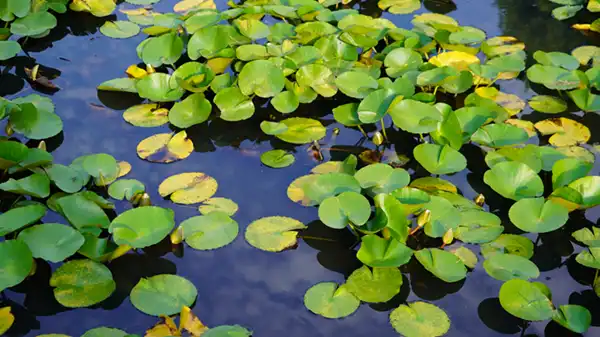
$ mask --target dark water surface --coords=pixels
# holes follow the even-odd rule
[[[105,152],[133,164],[131,176],[145,183],[155,205],[174,208],[178,222],[198,214],[196,208],[175,205],[159,197],[156,187],[165,177],[182,172],[199,171],[215,177],[219,183],[218,196],[232,198],[241,208],[235,218],[241,226],[240,236],[230,246],[209,252],[186,249],[181,257],[171,253],[169,244],[119,258],[110,264],[118,291],[102,305],[85,309],[69,310],[57,304],[48,285],[51,267],[40,263],[36,277],[6,292],[16,318],[16,325],[7,336],[34,336],[45,333],[59,333],[77,336],[94,327],[109,326],[140,334],[156,322],[156,318],[144,315],[132,306],[127,295],[140,278],[163,273],[175,273],[192,281],[199,291],[194,311],[206,325],[240,324],[254,330],[256,337],[364,337],[397,337],[388,320],[389,311],[405,301],[423,300],[430,301],[447,311],[453,324],[447,336],[575,336],[555,323],[534,323],[522,334],[523,322],[502,311],[497,298],[501,282],[487,276],[480,263],[464,282],[449,284],[435,279],[414,262],[403,268],[405,278],[401,293],[389,303],[373,305],[363,304],[355,314],[344,319],[330,320],[312,314],[303,306],[303,295],[310,286],[323,281],[341,281],[361,265],[350,248],[354,240],[349,233],[329,230],[319,223],[316,208],[306,208],[291,202],[286,195],[287,185],[297,177],[308,173],[316,164],[304,146],[296,146],[276,141],[260,132],[259,123],[270,111],[260,111],[249,121],[230,123],[217,119],[187,130],[195,144],[195,152],[185,160],[167,165],[149,163],[136,158],[136,145],[150,135],[168,131],[168,126],[148,129],[132,127],[120,117],[125,108],[140,102],[121,95],[96,92],[96,86],[106,80],[123,76],[128,65],[139,63],[134,47],[144,39],[142,35],[126,40],[114,40],[103,36],[96,30],[106,20],[79,13],[70,13],[59,18],[59,26],[49,38],[28,42],[28,51],[36,62],[61,73],[55,82],[61,89],[52,96],[58,113],[65,122],[64,134],[49,142],[56,162],[66,164],[82,154]],[[578,45],[599,43],[570,28],[571,23],[592,21],[584,15],[567,22],[559,22],[550,17],[551,5],[547,0],[455,0],[456,7],[440,0],[427,2],[427,10],[450,14],[462,24],[484,29],[489,36],[512,35],[525,42],[529,56],[536,50],[569,52]],[[586,336],[600,336],[600,299],[591,291],[592,271],[576,265],[574,255],[580,248],[569,241],[570,231],[597,222],[599,211],[588,211],[585,218],[574,215],[563,230],[541,236],[533,259],[543,272],[539,280],[551,287],[555,304],[582,304],[592,312],[594,320]],[[259,251],[243,240],[243,230],[252,220],[271,215],[292,216],[310,225],[309,235],[334,238],[336,242],[301,240],[298,249],[276,254]],[[464,146],[463,151],[469,160],[469,171],[449,177],[468,199],[484,192],[491,210],[505,219],[509,205],[483,184],[484,158],[475,147]],[[360,132],[337,125],[329,111],[340,103],[333,100],[320,100],[315,104],[302,106],[296,114],[308,114],[320,119],[330,129],[340,126],[341,134],[332,140],[331,131],[323,141],[329,145],[354,145],[360,138]],[[10,98],[32,93],[33,89],[13,73],[22,74],[23,65],[32,66],[35,61],[19,56],[12,71],[0,75],[0,95]],[[273,148],[285,148],[295,151],[296,161],[291,167],[277,170],[262,166],[258,154]],[[535,94],[525,81],[516,80],[500,83],[502,91],[516,94],[525,99]],[[398,153],[410,152],[415,141],[388,130]],[[589,114],[582,118],[592,131],[592,143],[599,141],[600,116]],[[361,5],[364,14],[382,16],[376,1],[366,1]],[[410,27],[411,15],[397,16],[383,13],[400,27]],[[164,0],[155,7],[166,13],[176,1]],[[529,114],[525,119],[538,120],[541,116]],[[123,203],[117,205],[120,213],[128,206]],[[224,0],[217,5],[225,9]]]

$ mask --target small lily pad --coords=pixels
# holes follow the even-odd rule
[[[551,114],[555,114],[560,113],[566,111],[567,107],[568,107],[566,102],[560,98],[557,97],[542,95],[531,97],[528,103],[532,109],[539,112]]]
[[[217,211],[222,212],[232,217],[238,211],[239,207],[233,200],[227,198],[219,197],[214,197],[208,199],[204,201],[202,205],[199,206],[199,212],[204,215]]]
[[[497,164],[484,173],[484,182],[503,197],[514,200],[519,200],[525,198],[538,197],[542,195],[544,190],[543,182],[536,172],[525,164],[517,162],[503,162]]]
[[[556,202],[542,198],[526,198],[518,201],[511,206],[509,213],[510,220],[515,226],[524,231],[534,233],[544,233],[553,231],[565,225],[569,218],[568,209]]]
[[[413,153],[416,160],[428,171],[433,174],[447,174],[459,172],[465,169],[467,165],[467,159],[459,152],[448,145],[440,146],[442,145],[424,143],[419,145],[414,148]]]
[[[435,248],[430,248],[428,249],[423,249],[415,252],[415,256],[419,262],[423,265],[424,268],[440,279],[448,283],[457,282],[465,278],[466,277],[467,269],[461,260],[455,255],[449,252]]]
[[[306,229],[308,227],[299,221],[292,218],[280,216],[271,216],[259,219],[251,223],[247,228],[245,234],[245,238],[250,245],[262,250],[272,252],[279,252],[294,246],[297,242],[298,230]]]
[[[462,246],[455,249],[451,251],[455,255],[462,261],[465,266],[471,269],[475,268],[478,262],[478,259],[474,252],[468,248],[463,246]]]
[[[27,277],[32,269],[34,261],[31,252],[26,244],[19,240],[7,240],[0,243],[0,256],[3,256],[0,260],[0,269],[4,271],[0,275],[0,291],[19,284]]]
[[[413,250],[408,247],[404,244],[394,239],[388,240],[382,238],[376,235],[366,235],[362,237],[361,246],[357,254],[357,258],[366,265],[373,267],[379,267],[383,268],[390,267],[398,267],[409,262],[413,254]]]
[[[136,105],[129,108],[123,113],[123,117],[126,121],[135,126],[142,127],[153,127],[160,126],[165,124],[169,122],[168,116],[169,110],[164,108],[160,108],[158,104],[139,104],[141,105]]]
[[[137,147],[137,153],[140,158],[151,162],[162,163],[169,163],[187,158],[194,151],[194,146],[191,140],[187,136],[186,131],[181,131],[175,135],[168,133],[156,134],[145,139],[140,142]]]
[[[125,244],[135,248],[144,248],[155,244],[159,242],[163,239],[172,231],[175,224],[174,213],[171,209],[167,209],[154,206],[147,206],[128,210],[117,217],[112,221],[109,228],[109,232],[113,234],[114,241],[120,245]]]
[[[400,334],[407,337],[437,337],[442,336],[447,333],[450,328],[450,320],[447,315],[443,310],[432,304],[424,302],[414,302],[401,305],[390,313],[390,322],[394,329]]]
[[[131,200],[136,195],[145,192],[145,185],[139,181],[134,179],[122,179],[116,181],[109,186],[108,192],[109,196],[117,200]]]
[[[584,334],[589,328],[592,322],[592,316],[589,310],[583,306],[577,305],[562,305],[556,310],[552,320],[556,322],[566,328],[576,333]]]
[[[552,318],[554,314],[554,308],[548,296],[538,287],[533,283],[524,280],[516,279],[512,279],[503,284],[500,290],[499,297],[501,306],[510,314],[519,318],[530,321],[542,321]]]
[[[501,234],[498,238],[491,242],[483,244],[481,247],[481,254],[487,259],[493,255],[498,253],[505,254],[513,254],[529,259],[533,256],[534,246],[533,242],[526,237],[513,234]]]
[[[390,300],[399,293],[403,282],[402,274],[398,268],[374,268],[371,270],[368,266],[363,266],[352,273],[348,278],[345,285],[350,292],[362,301],[370,303],[377,303],[386,302]]]
[[[127,21],[106,21],[100,28],[100,32],[104,35],[112,38],[123,39],[129,38],[139,34],[140,28],[137,24]]]
[[[147,278],[142,278],[131,291],[130,298],[133,305],[139,310],[151,316],[172,315],[179,313],[183,306],[191,307],[195,301],[197,296],[197,290],[193,283],[182,277],[175,275],[163,274]]]
[[[332,196],[324,200],[319,207],[319,218],[323,223],[329,227],[337,229],[342,229],[351,224],[357,226],[361,226],[365,224],[371,215],[371,206],[366,198],[357,192],[347,191],[336,196]]]
[[[287,167],[291,165],[296,161],[294,155],[284,150],[271,150],[261,154],[260,159],[263,164],[270,167],[275,168],[282,168]]]
[[[45,223],[39,225],[33,226],[26,229],[19,233],[18,239],[26,243],[31,251],[34,258],[41,258],[51,262],[58,263],[75,254],[84,243],[85,239],[81,233],[69,226],[56,223]]]
[[[191,172],[187,173],[183,173],[172,176],[164,180],[159,186],[158,192],[162,197],[166,197],[170,195],[170,198],[173,202],[181,204],[192,204],[201,202],[210,198],[215,194],[218,187],[217,181],[212,177],[200,172]]]
[[[36,222],[46,214],[47,208],[42,204],[31,204],[26,206],[16,207],[11,209],[1,214],[0,215],[0,236],[3,236],[31,224]]]
[[[238,224],[225,213],[218,211],[214,211],[205,215],[192,217],[184,221],[180,224],[184,239],[188,245],[197,250],[211,250],[223,247],[229,244],[237,237],[239,230]]]
[[[344,285],[340,286],[333,282],[321,282],[308,289],[304,297],[304,305],[312,312],[326,318],[335,319],[349,316],[357,310],[360,304],[360,300],[355,297],[348,289],[348,287]]]

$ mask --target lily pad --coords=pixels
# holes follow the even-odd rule
[[[116,181],[109,186],[108,192],[109,196],[115,199],[120,200],[132,200],[135,195],[145,192],[145,185],[139,181],[134,179],[122,179]]]
[[[409,262],[414,252],[408,247],[395,239],[387,240],[375,235],[367,235],[362,237],[362,243],[356,257],[362,262],[368,266],[385,268],[392,267],[398,267]]]
[[[282,91],[285,85],[285,78],[283,72],[271,62],[266,60],[257,60],[247,63],[242,69],[238,77],[239,81],[238,84],[242,93],[247,96],[254,94],[260,97],[267,98],[272,97]]]
[[[0,243],[0,255],[3,257],[0,260],[0,269],[4,271],[0,276],[0,291],[4,291],[6,289],[17,285],[23,281],[29,274],[32,269],[34,261],[31,252],[26,244],[19,240],[7,240]]]
[[[10,41],[0,41],[0,61],[2,61],[10,59],[16,56],[22,50],[20,45],[18,42],[9,40]]]
[[[556,310],[552,319],[554,321],[566,328],[576,333],[584,334],[589,328],[592,322],[592,316],[590,312],[587,308],[579,305],[562,305]]]
[[[348,287],[344,285],[340,286],[333,282],[321,282],[308,289],[304,297],[304,305],[312,312],[326,318],[335,319],[349,316],[357,310],[360,304],[360,300],[355,297],[348,289]]]
[[[447,145],[441,146],[442,145],[424,143],[419,145],[414,148],[413,153],[416,160],[428,171],[433,174],[447,174],[459,172],[465,169],[467,165],[466,158],[458,151]]]
[[[532,241],[526,237],[513,234],[501,234],[498,238],[491,242],[483,244],[481,247],[481,252],[486,260],[495,254],[511,254],[520,256],[529,259],[533,256],[534,249],[534,245]]]
[[[329,227],[337,229],[342,229],[350,224],[358,226],[361,226],[367,222],[371,214],[371,207],[367,199],[359,193],[351,191],[347,191],[335,196],[329,197],[322,202],[319,207],[319,218],[323,223]]]
[[[531,261],[521,256],[509,254],[494,254],[484,261],[483,266],[487,273],[494,278],[501,281],[507,281],[513,279],[521,279],[526,280],[538,278],[540,274],[538,267]]]
[[[263,164],[270,167],[275,168],[282,168],[287,167],[291,165],[296,161],[294,155],[284,150],[271,150],[261,154],[260,159]]]
[[[251,223],[247,228],[245,234],[245,238],[250,245],[262,250],[272,252],[279,252],[292,247],[297,243],[298,230],[306,229],[308,227],[299,221],[292,218],[280,216],[271,216],[259,219]]]
[[[526,198],[518,201],[510,207],[509,214],[511,222],[520,229],[527,232],[538,233],[544,233],[553,231],[560,228],[565,225],[569,218],[568,209],[556,202],[542,198]]]
[[[484,177],[484,182],[502,196],[509,199],[516,200],[527,198],[539,197],[543,194],[544,188],[541,178],[530,167],[525,164],[517,162],[504,162],[496,165],[491,169],[485,172]]]
[[[169,315],[178,314],[183,306],[191,307],[195,301],[197,296],[197,290],[193,283],[182,277],[176,275],[162,274],[146,278],[142,278],[134,287],[131,292],[130,297],[132,303],[136,308],[144,313],[152,316]]]
[[[4,236],[12,232],[34,223],[41,219],[46,214],[47,210],[43,204],[31,204],[26,206],[16,207],[11,209],[1,214],[0,215],[0,236]]]
[[[326,133],[326,129],[318,120],[300,117],[292,117],[294,118],[289,118],[282,121],[273,126],[266,124],[270,122],[263,121],[261,124],[261,128],[265,133],[276,136],[278,138],[286,142],[294,144],[305,144],[323,138]]]
[[[239,230],[238,224],[225,213],[218,211],[214,211],[205,215],[197,216],[187,219],[180,224],[181,229],[183,234],[183,238],[190,247],[200,250],[211,250],[223,247],[231,243],[237,237]]]
[[[225,88],[218,92],[214,100],[215,103],[221,112],[220,118],[227,121],[238,121],[245,120],[253,116],[255,110],[255,106],[250,98],[242,93],[238,87],[233,87],[229,88]]]
[[[59,116],[52,112],[44,108],[37,106],[32,103],[19,104],[19,108],[11,112],[9,120],[14,131],[23,134],[26,138],[38,140],[50,138],[60,133],[63,128],[63,123]]]
[[[136,81],[135,86],[137,93],[142,97],[154,102],[170,102],[179,100],[185,92],[185,90],[179,87],[171,87],[170,83],[171,81],[171,76],[167,74],[157,72],[144,77]]]
[[[443,115],[438,109],[428,104],[411,99],[405,99],[396,104],[392,104],[390,108],[389,113],[392,118],[395,125],[405,131],[412,133],[419,134],[431,132],[436,130],[439,123],[443,121]]]
[[[116,3],[111,0],[74,0],[69,4],[69,8],[74,11],[83,11],[88,12],[97,17],[104,17],[110,15],[114,11],[116,7]],[[136,0],[129,0],[134,1]]]
[[[173,229],[175,225],[174,212],[170,209],[166,209],[154,206],[147,206],[129,210],[121,214],[112,221],[108,230],[113,236],[115,242],[120,245],[125,244],[135,248],[144,248],[156,244],[166,237]]]
[[[233,200],[226,198],[218,197],[214,197],[204,201],[202,205],[200,205],[198,209],[201,214],[206,215],[212,212],[222,212],[232,217],[238,211],[239,207]]]
[[[423,265],[424,268],[440,279],[448,283],[457,282],[465,278],[466,276],[467,270],[462,260],[452,253],[436,248],[430,248],[424,249],[415,252],[415,256],[419,262]]]
[[[451,251],[455,255],[462,261],[465,266],[471,269],[475,268],[478,262],[478,259],[474,252],[468,248],[463,246],[462,246],[455,249]]]
[[[81,337],[123,337],[132,336],[126,333],[126,332],[119,329],[104,327],[99,327],[97,328],[91,329],[85,332]]]
[[[516,126],[504,123],[495,124],[489,124],[479,129],[472,135],[471,140],[482,145],[496,148],[514,145],[523,143],[529,139],[529,135],[522,129]]]
[[[591,136],[590,130],[584,125],[571,119],[561,117],[559,118],[551,118],[535,123],[535,128],[543,135],[552,135],[549,140],[549,143],[556,146],[569,146],[588,142]]]
[[[360,99],[364,98],[371,92],[378,88],[378,84],[376,80],[368,74],[364,72],[352,71],[342,73],[336,78],[335,83],[339,90],[347,96]]]
[[[116,287],[111,271],[105,265],[89,260],[71,260],[60,266],[52,275],[50,280],[50,284],[54,289],[54,295],[57,301],[62,305],[69,308],[73,308],[88,307],[101,302],[108,298],[115,291]]]
[[[19,233],[18,239],[26,243],[31,251],[34,258],[41,258],[51,262],[58,263],[75,254],[84,243],[84,237],[76,230],[69,226],[56,223],[45,223],[39,225],[33,226],[26,229]]]
[[[176,134],[168,133],[157,134],[149,137],[141,141],[137,146],[137,153],[140,158],[151,162],[162,163],[169,163],[187,158],[194,151],[194,146],[191,140],[187,136],[186,131],[181,131]]]
[[[204,337],[224,337],[228,336],[235,337],[251,337],[253,332],[241,326],[235,325],[224,325],[222,326],[218,326],[207,330],[201,335]]]
[[[57,26],[57,20],[55,16],[48,12],[44,11],[30,13],[26,16],[17,19],[11,23],[10,28],[11,33],[17,35],[34,37],[46,34],[53,28]]]
[[[373,268],[372,270],[365,265],[352,273],[348,278],[345,285],[350,292],[360,300],[369,303],[377,303],[386,302],[390,300],[399,293],[403,282],[402,273],[396,268]]]
[[[50,181],[46,175],[38,173],[35,173],[27,177],[17,180],[10,178],[5,182],[0,184],[0,190],[14,193],[22,195],[27,195],[39,198],[47,198],[50,194]]]
[[[124,39],[132,37],[140,33],[140,27],[136,24],[132,22],[126,21],[107,21],[100,27],[100,31],[102,34],[112,38]]]
[[[500,290],[499,297],[501,306],[510,314],[519,318],[530,321],[542,321],[552,318],[554,313],[554,308],[548,296],[538,287],[533,283],[524,280],[516,279],[512,279],[503,284]]]
[[[542,95],[531,97],[528,103],[533,110],[544,113],[555,114],[560,113],[566,111],[567,107],[568,107],[566,102],[560,98],[557,97]]]
[[[217,181],[213,178],[203,173],[197,172],[191,172],[189,173],[183,173],[172,176],[166,179],[159,185],[158,192],[162,197],[166,197],[170,195],[171,200],[176,203],[183,204],[192,204],[204,201],[210,198],[215,194],[218,187]]]
[[[443,310],[432,304],[424,302],[414,302],[401,305],[390,313],[390,322],[394,329],[400,334],[407,337],[437,337],[442,336],[447,333],[450,328],[450,320],[447,315]]]
[[[211,102],[207,100],[203,94],[199,93],[195,93],[183,99],[183,101],[175,103],[169,112],[168,117],[169,122],[179,128],[188,128],[194,125],[202,123],[209,118],[212,108]]]
[[[417,52],[409,48],[396,48],[389,53],[384,60],[384,64],[386,68],[386,72],[390,77],[395,78],[399,77],[408,72],[413,70],[417,70],[423,63],[423,59],[421,55]]]
[[[11,312],[11,307],[6,307],[0,308],[0,334],[3,334],[9,330],[13,324],[15,320],[14,316]]]
[[[354,176],[359,183],[362,189],[366,189],[369,193],[373,195],[381,193],[389,193],[400,188],[407,186],[410,180],[410,176],[407,171],[401,168],[394,168],[388,164],[376,163],[364,167],[357,171]]]
[[[457,208],[453,206],[451,202],[444,198],[437,196],[431,196],[430,202],[422,207],[430,211],[430,219],[425,225],[425,234],[430,237],[437,238],[443,237],[445,233],[452,229],[453,230],[458,226],[461,219],[461,214]]]

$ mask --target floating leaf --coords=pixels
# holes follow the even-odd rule
[[[474,252],[468,248],[463,246],[461,246],[456,249],[452,250],[452,253],[458,257],[463,263],[466,267],[473,269],[477,265],[478,261],[478,259]]]
[[[494,254],[484,261],[483,266],[487,273],[494,278],[501,281],[507,281],[513,279],[520,279],[527,280],[539,277],[540,272],[537,266],[529,260],[521,256],[509,254]]]
[[[121,214],[112,221],[109,228],[109,232],[113,234],[114,241],[120,245],[125,244],[135,248],[144,248],[156,244],[166,237],[172,230],[175,224],[174,213],[171,209],[166,209],[154,206],[147,206],[128,210]]]
[[[236,325],[232,326],[226,325],[218,326],[210,329],[206,331],[202,334],[202,337],[220,337],[224,336],[241,337],[251,337],[253,332],[243,327]]]
[[[197,290],[193,283],[182,277],[175,275],[163,274],[146,278],[142,278],[131,291],[130,298],[133,305],[139,310],[151,316],[172,315],[179,313],[183,306],[191,307],[197,298]]]
[[[388,10],[391,14],[408,14],[420,9],[421,5],[420,0],[380,0],[378,3],[378,7],[384,10]]]
[[[71,260],[60,266],[52,275],[50,281],[50,286],[54,288],[54,295],[57,301],[62,305],[69,308],[73,308],[88,307],[101,302],[108,298],[116,290],[116,285],[113,279],[111,271],[105,266],[97,262],[89,260]]]
[[[308,289],[304,297],[304,305],[312,312],[323,317],[333,319],[349,316],[357,310],[360,304],[360,300],[350,293],[347,286],[344,285],[340,286],[333,282],[321,282]]]
[[[450,328],[450,320],[445,312],[436,306],[425,302],[413,302],[405,305],[401,305],[390,313],[390,320],[391,324],[398,333],[407,337],[437,337],[442,336],[447,333]]]
[[[513,145],[520,144],[526,141],[529,137],[527,133],[521,128],[509,124],[501,123],[499,124],[495,123],[486,125],[479,129],[472,135],[471,140],[482,145],[496,148]]]
[[[535,283],[531,283],[524,280],[516,279],[512,279],[503,284],[500,290],[499,297],[501,306],[510,314],[519,318],[530,321],[542,321],[552,318],[554,310],[552,303],[548,297]]]
[[[104,17],[110,15],[114,11],[116,7],[116,3],[112,0],[74,0],[69,4],[69,8],[74,11],[82,11],[89,12],[93,15],[97,17]],[[134,1],[136,0],[129,0]]]
[[[51,29],[57,26],[57,20],[55,16],[48,12],[44,11],[30,13],[24,17],[17,19],[11,23],[10,28],[11,33],[17,35],[30,37],[42,36],[48,34]]]
[[[583,306],[577,305],[561,305],[555,312],[552,318],[552,320],[556,322],[566,328],[576,333],[584,334],[589,328],[592,322],[592,316],[589,310]]]
[[[484,182],[502,196],[509,199],[518,200],[525,198],[539,197],[543,194],[544,188],[541,178],[527,165],[519,162],[502,162],[485,172],[484,177]]]
[[[592,227],[592,229],[587,228],[583,228],[572,233],[573,238],[589,247],[600,247],[600,227]]]
[[[369,93],[378,88],[378,84],[376,80],[367,73],[363,72],[354,71],[344,72],[335,79],[335,83],[339,90],[347,96],[360,99],[365,98]]]
[[[263,217],[249,224],[245,233],[245,237],[248,243],[257,248],[266,251],[275,252],[279,252],[294,246],[297,242],[298,230],[306,229],[307,227],[299,221],[292,218],[279,216]]]
[[[195,216],[184,221],[179,225],[183,233],[183,238],[189,246],[195,249],[202,250],[210,250],[220,248],[225,246],[232,242],[237,237],[239,230],[238,224],[225,213],[218,211],[214,211],[202,216]]]
[[[187,158],[194,151],[194,146],[191,140],[187,136],[186,131],[181,131],[174,135],[171,133],[156,134],[145,139],[140,142],[137,147],[137,153],[140,158],[151,162],[164,163],[169,163]]]
[[[14,57],[22,50],[20,45],[18,42],[9,40],[10,41],[0,41],[0,61],[2,61],[10,59]]]
[[[459,172],[465,169],[467,164],[466,158],[458,151],[447,145],[441,146],[442,145],[424,143],[419,145],[414,148],[413,153],[416,160],[428,171],[433,174],[447,174]]]
[[[0,184],[0,190],[14,193],[22,195],[27,195],[39,198],[47,198],[50,194],[50,181],[46,175],[38,173],[35,173],[27,177],[16,180],[12,178],[5,182]]]
[[[417,70],[423,63],[423,60],[421,55],[415,51],[409,48],[396,48],[389,53],[384,60],[384,64],[386,68],[386,72],[390,77],[395,78],[399,77],[408,72],[413,70]]]
[[[257,60],[248,63],[243,68],[238,77],[239,79],[238,85],[242,93],[247,96],[254,94],[260,97],[267,98],[275,96],[278,93],[282,91],[285,85],[285,78],[283,72],[272,63],[272,62],[264,60]]]
[[[2,307],[4,308],[0,308],[0,334],[3,334],[9,330],[13,324],[15,320],[14,316],[11,312],[11,307]]]
[[[168,116],[169,110],[164,108],[160,108],[158,104],[139,104],[141,105],[136,105],[129,108],[123,113],[123,117],[126,121],[135,126],[144,127],[153,127],[160,126],[165,124],[169,121]]]
[[[392,118],[395,125],[405,131],[418,134],[431,132],[436,130],[439,123],[443,121],[443,115],[438,109],[428,104],[411,99],[405,99],[396,104],[392,104],[390,108],[389,113]]]
[[[170,195],[171,200],[176,203],[183,204],[192,204],[204,201],[212,197],[216,192],[218,185],[215,179],[203,173],[197,172],[191,172],[189,173],[183,173],[172,176],[166,179],[160,184],[158,189],[159,193],[162,197],[166,197]]]
[[[118,78],[116,79],[108,80],[98,85],[97,90],[109,91],[120,92],[138,93],[136,86],[138,80],[133,78]]]
[[[59,116],[47,109],[39,107],[32,103],[19,104],[19,108],[11,112],[9,120],[14,131],[23,134],[26,138],[38,140],[50,138],[60,133],[63,128],[63,123]]]
[[[387,240],[375,235],[367,235],[362,237],[362,244],[357,254],[357,258],[366,265],[373,267],[379,267],[383,268],[390,267],[398,267],[407,263],[408,263],[414,252],[408,247],[395,239]]]
[[[570,146],[585,143],[590,139],[591,135],[590,130],[584,125],[571,119],[562,117],[558,118],[551,118],[535,123],[535,128],[543,135],[552,135],[549,140],[549,143],[556,146]]]
[[[423,249],[415,252],[415,256],[419,262],[423,265],[423,267],[437,277],[446,282],[450,283],[459,281],[465,278],[467,270],[462,261],[455,255],[449,252],[435,248],[429,248],[427,249]]]
[[[108,228],[110,222],[107,215],[101,207],[92,200],[88,199],[84,194],[77,193],[79,194],[68,195],[58,199],[57,204],[61,212],[70,223],[79,230],[85,232],[95,232],[99,234],[101,228]]]
[[[270,167],[275,168],[282,168],[287,167],[291,165],[295,162],[295,157],[290,153],[284,150],[271,150],[261,154],[260,159],[263,164]]]
[[[34,261],[31,252],[26,244],[19,240],[7,240],[0,243],[0,256],[3,256],[0,260],[0,270],[4,271],[0,275],[0,291],[4,291],[6,289],[17,285],[23,281],[29,274],[32,269]]]
[[[403,282],[402,273],[396,268],[376,268],[370,269],[365,265],[352,273],[348,278],[345,285],[350,292],[360,300],[369,303],[376,303],[387,302],[400,292],[400,288]]]
[[[199,206],[199,212],[204,215],[206,215],[212,212],[222,212],[232,217],[237,212],[239,208],[237,204],[233,201],[227,198],[215,197],[205,200],[202,205]]]
[[[32,204],[13,208],[1,214],[0,215],[0,236],[4,236],[12,232],[34,223],[41,219],[46,214],[47,208],[42,204]]]
[[[566,5],[568,6],[563,6],[556,8],[552,11],[552,16],[558,20],[565,20],[574,17],[582,8],[583,10],[583,6],[579,5],[574,6]]]
[[[51,262],[58,263],[75,254],[84,243],[84,237],[76,230],[69,226],[55,223],[45,223],[39,225],[33,226],[26,229],[19,233],[18,239],[26,243],[31,251],[34,258],[41,258]]]
[[[568,209],[561,205],[551,200],[545,201],[545,198],[526,198],[518,201],[510,208],[509,213],[510,220],[515,226],[524,231],[535,233],[544,233],[553,231],[563,226],[568,220]]]
[[[132,200],[134,196],[145,192],[145,185],[139,181],[134,179],[122,179],[116,181],[109,186],[108,192],[109,196],[115,199],[120,200]]]
[[[580,86],[581,80],[576,71],[572,71],[562,68],[554,66],[548,66],[539,64],[535,64],[527,70],[527,78],[532,82],[541,84],[550,89],[563,90],[574,89]]]
[[[560,98],[551,96],[542,95],[538,95],[531,98],[528,103],[532,109],[536,111],[545,113],[554,114],[560,113],[566,111],[567,107],[567,103]]]
[[[491,242],[483,244],[481,247],[481,252],[486,259],[495,254],[511,254],[520,256],[529,259],[533,256],[534,246],[530,239],[523,236],[511,234],[501,234],[498,238]]]
[[[135,85],[136,91],[140,96],[154,102],[170,102],[179,100],[186,91],[178,86],[172,88],[170,84],[171,79],[170,75],[162,73],[153,73],[136,81]]]
[[[357,226],[361,226],[367,222],[371,214],[371,207],[367,199],[359,193],[350,191],[346,191],[336,196],[329,197],[322,202],[319,207],[319,218],[323,223],[329,227],[337,229],[342,229],[351,224]]]
[[[296,73],[296,79],[299,85],[303,87],[309,87],[319,94],[324,97],[330,97],[336,94],[338,89],[335,85],[333,72],[326,66],[319,64],[309,64],[301,67]]]
[[[425,225],[425,231],[426,235],[436,238],[440,238],[449,230],[457,227],[461,218],[460,213],[457,208],[454,207],[451,202],[441,197],[435,196],[431,196],[430,202],[423,206],[423,208],[429,210],[431,215],[430,220]]]
[[[381,193],[389,193],[397,189],[407,186],[410,180],[410,176],[407,171],[401,168],[394,168],[388,164],[376,163],[364,167],[357,171],[354,176],[362,188],[367,190],[372,196]]]
[[[286,142],[294,144],[305,144],[323,138],[326,133],[325,127],[317,120],[300,117],[292,117],[284,120],[278,123],[273,127],[268,124],[270,122],[263,121],[261,124],[261,128],[265,133],[273,135]]]
[[[587,208],[593,207],[600,204],[600,177],[596,176],[588,176],[576,180],[568,185],[568,187],[578,192],[581,197],[582,207]]]
[[[202,123],[209,118],[212,108],[211,102],[207,100],[203,94],[199,93],[195,93],[183,99],[183,101],[175,103],[169,112],[168,119],[170,123],[179,128],[188,128],[194,125]]]
[[[124,331],[118,329],[105,327],[99,327],[87,331],[80,337],[123,337],[130,336]]]
[[[136,24],[132,22],[126,21],[107,21],[100,27],[100,31],[102,34],[112,38],[124,39],[132,37],[140,33],[140,27]]]

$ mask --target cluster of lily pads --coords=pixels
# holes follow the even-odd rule
[[[559,20],[566,20],[571,18],[575,16],[579,12],[585,8],[590,12],[595,13],[600,12],[600,1],[596,0],[548,0],[554,3],[560,5],[552,10],[552,16]],[[600,21],[595,22],[590,25],[596,25],[600,24]],[[598,31],[599,27],[596,26],[594,31]]]

